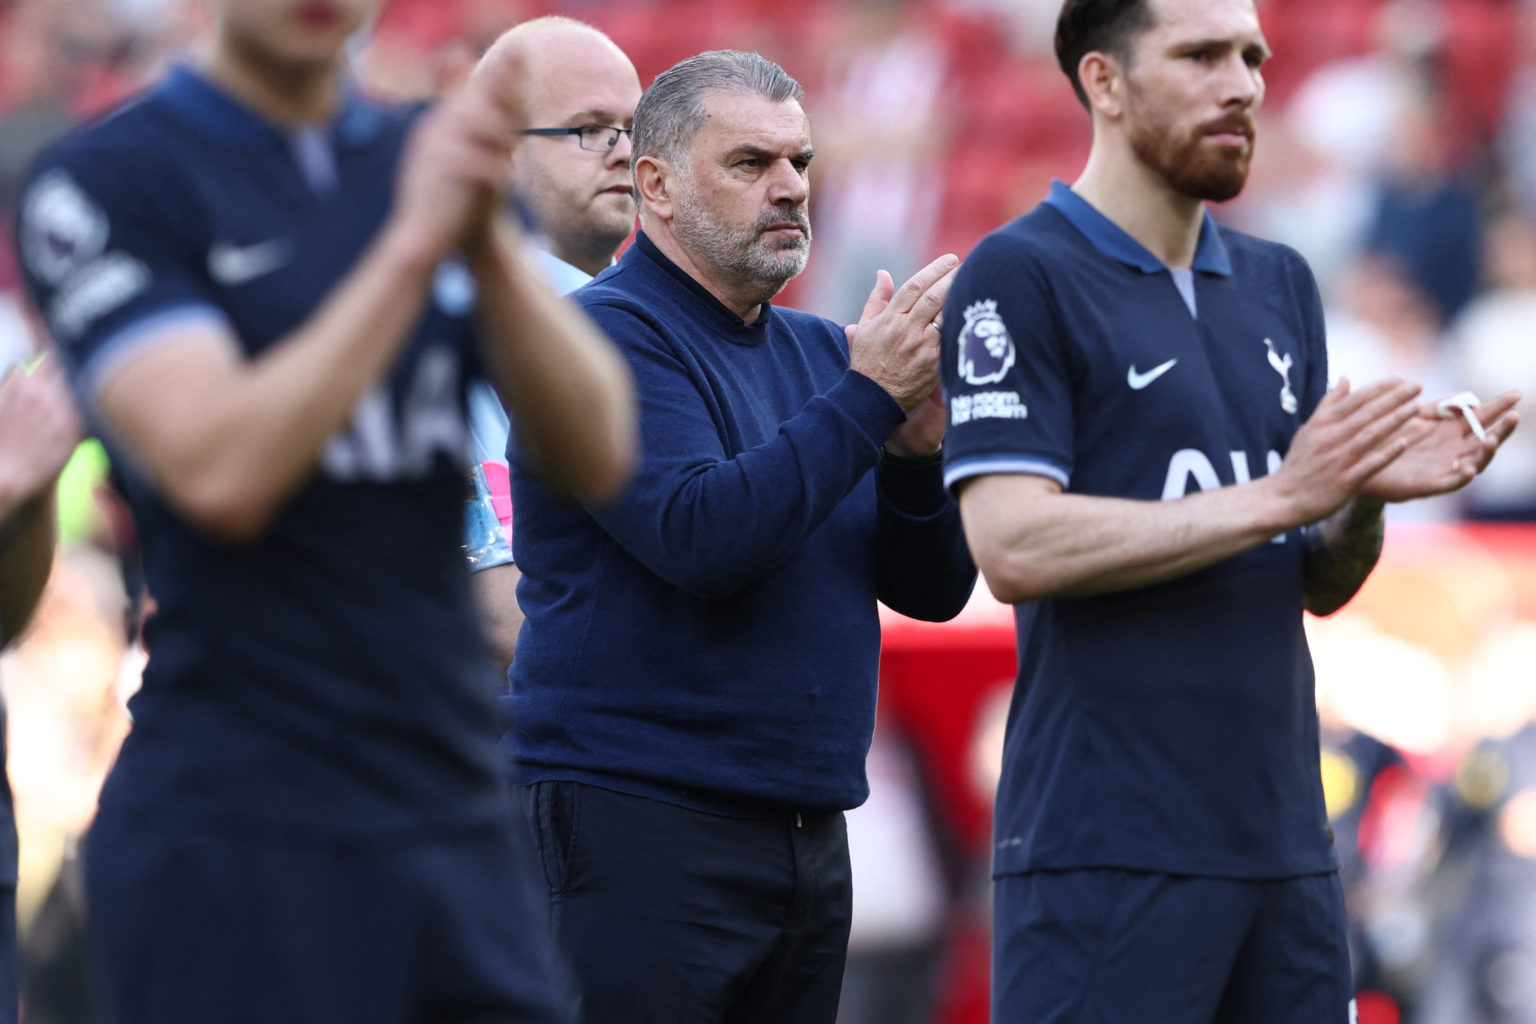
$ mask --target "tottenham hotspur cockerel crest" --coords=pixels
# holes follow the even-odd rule
[[[1295,415],[1300,405],[1291,387],[1289,375],[1292,367],[1292,357],[1290,353],[1281,354],[1271,339],[1266,337],[1263,341],[1267,349],[1267,358],[1270,365],[1281,377],[1282,384],[1279,397],[1282,410]]]
[[[962,379],[972,385],[987,385],[1001,381],[1016,362],[1015,346],[1002,319],[998,314],[996,301],[988,299],[974,303],[964,310],[964,325],[959,337],[959,373]]]

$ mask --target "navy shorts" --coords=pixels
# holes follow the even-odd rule
[[[281,843],[190,832],[121,815],[98,818],[86,843],[85,870],[93,969],[108,1020],[115,1024],[527,1024],[562,1020],[554,1004],[548,944],[540,934],[543,910],[535,901],[531,845],[496,829],[381,848]]]
[[[748,818],[714,814],[578,783],[540,782],[523,789],[524,810],[534,827],[549,893],[549,927],[574,976],[580,1024],[834,1024],[837,1013],[851,917],[851,886],[846,826],[841,812],[776,812]]]
[[[993,1023],[1005,1024],[1352,1024],[1352,990],[1343,897],[1336,873],[1273,881],[1250,881],[1189,877],[1110,869],[1086,869],[1001,876],[994,889]]]

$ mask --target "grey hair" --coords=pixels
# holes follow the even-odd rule
[[[774,103],[804,100],[804,90],[782,67],[757,53],[732,50],[714,50],[686,59],[659,75],[645,91],[635,111],[632,144],[633,161],[645,156],[658,157],[678,166],[706,120],[703,98],[711,90],[758,96]]]

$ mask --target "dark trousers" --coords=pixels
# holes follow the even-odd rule
[[[577,1021],[586,1024],[832,1024],[836,1017],[851,915],[851,883],[846,829],[841,812],[783,812],[751,818],[714,814],[573,782],[541,782],[522,789],[523,806],[535,833],[549,894],[551,932],[573,975]]]

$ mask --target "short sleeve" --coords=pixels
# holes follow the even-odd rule
[[[224,327],[226,320],[210,293],[203,264],[208,255],[195,239],[198,220],[186,189],[178,189],[174,180],[124,152],[82,152],[78,145],[68,156],[46,155],[32,174],[20,200],[15,237],[28,291],[77,378],[77,388],[88,398],[129,354],[165,335],[161,328],[190,319],[205,319]]]
[[[950,420],[945,445],[945,485],[951,489],[967,478],[995,473],[1022,473],[1048,477],[1067,487],[1072,470],[1074,441],[1071,372],[1058,327],[1060,320],[1047,278],[1033,249],[994,235],[981,243],[958,271],[943,313],[941,371]]]

